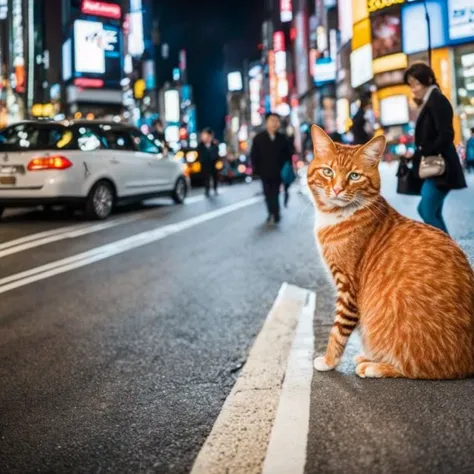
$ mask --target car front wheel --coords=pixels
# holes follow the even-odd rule
[[[109,217],[114,207],[115,195],[113,187],[108,181],[100,181],[94,185],[89,194],[85,208],[85,215],[87,219],[98,220],[103,220]]]
[[[173,191],[172,196],[173,199],[176,204],[182,204],[184,201],[186,197],[187,193],[187,184],[184,178],[180,177],[177,181],[175,185],[175,187]]]

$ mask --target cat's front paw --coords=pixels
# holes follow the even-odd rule
[[[337,364],[331,365],[329,365],[326,361],[326,360],[325,356],[319,356],[321,357],[317,357],[314,361],[314,366],[317,371],[324,372],[332,370],[336,368]]]

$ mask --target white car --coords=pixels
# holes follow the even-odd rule
[[[60,205],[84,210],[88,219],[106,219],[118,203],[143,200],[160,196],[171,196],[176,203],[182,203],[187,195],[188,183],[180,164],[163,155],[161,147],[136,128],[122,124],[94,121],[82,121],[62,124],[56,122],[24,121],[6,128],[0,132],[0,215],[6,207],[49,206]]]

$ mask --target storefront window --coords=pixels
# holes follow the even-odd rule
[[[456,81],[456,89],[458,108],[461,120],[463,138],[466,139],[470,136],[470,128],[474,127],[474,45],[467,46],[455,49],[454,57],[455,61]]]

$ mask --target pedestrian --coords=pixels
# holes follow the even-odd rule
[[[290,143],[286,136],[278,131],[281,124],[279,115],[274,113],[267,113],[265,120],[265,131],[261,132],[254,138],[251,151],[251,158],[254,169],[257,175],[261,178],[268,211],[268,217],[267,222],[273,221],[277,224],[281,219],[279,199],[280,189],[282,183],[281,172],[286,162],[291,162],[292,156]]]
[[[167,142],[166,142],[164,126],[162,121],[160,120],[162,119],[158,119],[153,122],[153,127],[152,132],[151,132],[155,140],[159,142],[159,143],[162,147],[165,154],[169,152],[169,146]]]
[[[373,137],[372,114],[372,102],[369,96],[363,96],[360,101],[360,106],[357,112],[353,118],[353,122],[351,130],[353,136],[354,142],[353,140],[354,145],[362,145],[369,141]]]
[[[283,178],[285,175],[286,179],[282,179],[283,180],[284,194],[284,205],[287,209],[289,202],[289,189],[295,178],[293,167],[293,157],[296,151],[295,142],[295,138],[293,129],[290,125],[286,130],[286,134],[289,144],[290,148],[291,158],[287,165],[289,170],[285,173],[285,168],[283,168]]]
[[[419,107],[415,130],[415,141],[416,149],[413,159],[413,167],[420,178],[420,165],[422,161],[426,164],[432,162],[432,157],[440,157],[445,168],[444,172],[438,175],[443,166],[434,171],[432,166],[428,169],[423,166],[425,178],[421,188],[421,201],[418,207],[418,211],[424,222],[438,228],[447,233],[448,231],[442,215],[444,201],[450,190],[463,188],[467,186],[461,163],[454,145],[453,109],[448,99],[443,95],[438,86],[434,72],[429,66],[423,63],[415,63],[405,72],[404,81],[410,87],[415,101]]]
[[[474,128],[472,128],[471,131],[471,136],[468,140],[466,146],[466,167],[470,174],[471,171],[474,167]]]
[[[197,150],[204,180],[205,190],[205,195],[209,198],[211,186],[211,179],[215,195],[218,195],[218,171],[216,167],[216,163],[219,155],[218,148],[214,139],[214,133],[212,129],[208,127],[201,132],[199,145]]]

